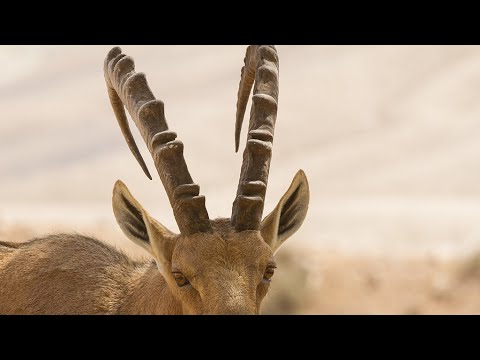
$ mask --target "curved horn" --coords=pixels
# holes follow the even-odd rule
[[[263,210],[271,157],[278,102],[278,95],[279,59],[274,46],[261,45],[263,46],[249,46],[246,51],[245,64],[242,70],[238,93],[235,135],[235,145],[238,152],[240,132],[246,107],[252,86],[254,86],[247,142],[243,156],[243,160],[236,198],[233,204],[231,222],[237,231],[250,230],[259,230]]]
[[[107,55],[104,65],[104,73],[110,99],[115,115],[129,147],[146,174],[151,179],[145,164],[136,145],[129,128],[124,108],[126,107],[143,138],[153,158],[155,166],[164,186],[172,207],[176,221],[182,234],[188,235],[198,232],[207,232],[211,230],[209,218],[205,205],[205,197],[199,194],[199,186],[193,183],[183,156],[183,142],[176,140],[177,134],[169,130],[164,114],[164,107],[163,102],[155,98],[148,85],[144,74],[134,72],[134,60],[130,57],[124,55],[119,47],[114,47]]]

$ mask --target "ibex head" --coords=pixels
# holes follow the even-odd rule
[[[304,172],[300,170],[294,178],[290,187],[272,212],[262,220],[262,216],[269,171],[278,98],[278,56],[274,46],[248,46],[244,65],[242,69],[238,95],[235,139],[238,152],[240,132],[248,99],[253,85],[253,96],[247,144],[244,152],[239,184],[230,219],[210,220],[205,205],[205,198],[199,194],[199,186],[193,183],[183,156],[183,145],[168,128],[164,114],[164,104],[155,98],[149,88],[144,73],[135,73],[133,58],[124,55],[118,47],[112,49],[107,56],[104,67],[105,77],[112,106],[123,134],[132,152],[148,177],[151,177],[131,134],[125,112],[126,107],[150,150],[158,173],[167,193],[181,234],[175,234],[150,216],[144,208],[138,203],[121,181],[116,182],[113,192],[113,208],[116,220],[127,237],[148,251],[154,258],[174,297],[181,303],[185,313],[196,314],[258,314],[275,269],[274,255],[283,242],[296,232],[302,224],[307,212],[309,200],[309,186]]]

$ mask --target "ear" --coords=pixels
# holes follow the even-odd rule
[[[300,228],[307,214],[309,203],[309,185],[305,174],[301,169],[295,176],[288,190],[283,196],[273,211],[262,221],[260,229],[263,238],[275,253],[282,244]]]
[[[113,191],[112,204],[115,217],[124,234],[132,241],[146,250],[162,265],[169,263],[173,252],[174,237],[177,236],[149,215],[132,195],[124,183],[119,180],[115,184]]]

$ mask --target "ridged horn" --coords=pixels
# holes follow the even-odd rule
[[[205,205],[205,197],[199,194],[199,186],[194,184],[187,167],[183,154],[184,144],[177,139],[177,134],[169,130],[164,113],[164,105],[162,101],[156,99],[148,85],[144,74],[135,72],[134,60],[130,57],[123,54],[119,47],[114,47],[108,54],[104,63],[104,74],[112,107],[123,134],[130,149],[147,176],[151,179],[151,177],[130,131],[124,107],[127,109],[145,142],[153,158],[155,166],[165,189],[172,207],[175,218],[181,233],[187,235],[199,232],[211,232],[211,227],[208,214]]]
[[[246,147],[243,154],[243,160],[237,193],[232,209],[231,222],[237,231],[250,230],[258,230],[262,217],[267,186],[272,150],[274,131],[277,113],[279,86],[279,60],[275,46],[259,45],[251,45],[247,49],[241,76],[238,93],[235,133],[235,147],[238,152],[240,134],[247,103],[253,85],[252,103]]]

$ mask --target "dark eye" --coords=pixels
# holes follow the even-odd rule
[[[180,272],[172,272],[172,276],[173,275],[176,282],[179,287],[182,287],[189,284],[190,283],[188,279]]]
[[[273,277],[274,273],[276,267],[272,265],[268,265],[264,273],[263,280],[263,281],[268,282],[270,282],[272,277]]]

